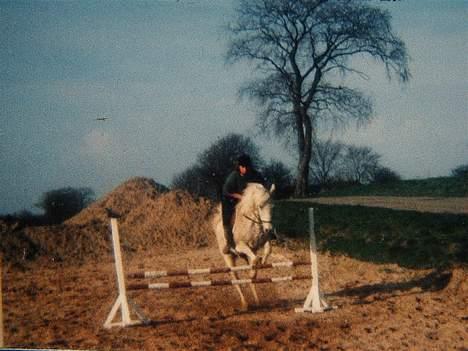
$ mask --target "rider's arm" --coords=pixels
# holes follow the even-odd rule
[[[232,172],[228,177],[225,182],[223,186],[223,196],[229,198],[239,200],[243,197],[242,196],[241,194],[237,192],[237,178],[238,174],[236,172]]]
[[[227,196],[235,199],[239,201],[242,199],[242,195],[238,193],[227,193]]]

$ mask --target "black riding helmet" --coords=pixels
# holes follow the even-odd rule
[[[250,156],[246,154],[242,154],[237,158],[236,162],[238,166],[243,166],[249,168],[253,167],[252,166],[252,162]]]

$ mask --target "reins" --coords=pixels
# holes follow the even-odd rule
[[[255,219],[250,217],[245,214],[243,214],[244,217],[249,220],[256,224],[262,225],[264,223],[272,223],[272,221],[270,221],[262,220],[259,216],[258,219]]]
[[[260,215],[260,208],[257,204],[257,208],[258,212],[256,213],[254,213],[254,218],[253,218],[249,216],[244,213],[242,215],[243,217],[256,224],[261,226],[266,223],[272,223],[272,221],[267,221],[262,219]],[[263,232],[263,227],[262,230]]]

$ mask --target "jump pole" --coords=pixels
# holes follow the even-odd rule
[[[312,285],[304,304],[302,308],[297,308],[294,310],[298,313],[309,312],[315,313],[324,311],[330,309],[329,305],[326,302],[320,295],[319,282],[318,269],[317,250],[315,233],[314,222],[314,209],[310,207],[308,212],[309,222],[309,229],[310,257],[312,280]]]
[[[258,264],[254,267],[250,265],[245,265],[230,267],[213,267],[197,269],[174,270],[152,271],[140,271],[127,274],[127,278],[131,279],[134,278],[138,279],[159,278],[166,277],[185,276],[200,275],[236,272],[250,270],[254,269],[259,270],[263,269],[284,267],[291,268],[298,266],[310,266],[310,260],[308,261],[301,261],[295,262],[293,261],[277,262],[262,264]]]
[[[144,324],[148,322],[135,304],[131,302],[127,296],[120,244],[120,240],[117,221],[117,218],[111,218],[111,223],[112,241],[119,294],[104,324],[105,328],[109,329],[116,326],[123,327],[134,325]],[[329,306],[321,296],[319,286],[317,251],[314,224],[314,209],[309,207],[310,263],[311,265],[312,285],[304,304],[302,308],[296,308],[295,312],[311,312],[315,313],[334,308]],[[294,280],[300,280],[308,278],[303,276],[296,277],[292,276],[288,277],[281,277],[274,279],[265,279],[265,281],[252,281],[248,280],[228,281],[219,281],[218,284],[209,281],[194,283],[184,283],[182,287],[210,286],[221,285],[235,285],[251,283],[265,283]],[[175,288],[167,283],[160,283],[162,284],[142,285],[131,286],[132,290],[157,288]],[[130,315],[129,303],[133,307],[132,311],[138,316],[139,320],[132,320]],[[121,322],[113,322],[119,309],[121,313]],[[158,276],[160,272],[150,272],[150,276]],[[186,272],[182,273],[178,272],[176,275],[191,275]],[[163,272],[162,276],[166,276],[168,272]],[[301,265],[304,263],[300,262],[295,265]],[[285,265],[294,264],[288,263],[281,263]],[[199,273],[209,273],[204,271]],[[266,266],[262,268],[271,268]],[[132,276],[139,278],[144,277]],[[246,268],[242,267],[242,271]]]
[[[115,262],[115,266],[117,277],[118,288],[119,294],[104,324],[105,329],[109,329],[116,326],[121,327],[143,324],[146,320],[142,314],[137,309],[136,305],[132,304],[133,312],[138,316],[139,320],[132,320],[130,315],[129,302],[127,295],[124,276],[119,234],[117,220],[116,218],[111,218],[111,226],[113,250]],[[113,322],[119,309],[121,313],[121,322]]]

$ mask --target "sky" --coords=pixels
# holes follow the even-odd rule
[[[253,74],[249,64],[226,65],[224,57],[227,49],[226,33],[223,26],[233,18],[233,0],[73,1],[43,1],[0,0],[0,214],[38,210],[34,206],[44,192],[64,187],[91,187],[98,198],[133,176],[149,177],[169,186],[174,175],[194,164],[199,153],[229,133],[240,133],[251,137],[259,146],[264,158],[280,160],[294,169],[295,159],[291,151],[286,151],[281,140],[262,136],[254,129],[256,108],[251,102],[238,99],[238,89]],[[337,131],[323,131],[321,137],[332,137],[349,144],[370,147],[382,156],[382,164],[396,171],[405,179],[447,176],[455,166],[468,163],[468,60],[468,0],[409,0],[391,1],[369,0],[371,4],[390,10],[394,30],[405,42],[409,53],[412,78],[408,84],[402,85],[395,79],[389,81],[383,68],[371,61],[359,62],[371,78],[367,80],[350,79],[348,83],[369,95],[374,103],[375,116],[371,123],[359,128],[352,125]]]

